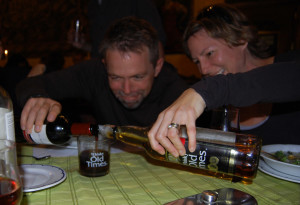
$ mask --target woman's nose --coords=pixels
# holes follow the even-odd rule
[[[198,68],[201,73],[201,74],[206,75],[210,75],[213,71],[212,72],[212,67],[210,63],[209,62],[205,60],[201,60],[200,62],[199,60]]]

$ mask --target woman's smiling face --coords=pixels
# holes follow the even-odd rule
[[[210,37],[205,30],[200,30],[193,35],[188,39],[187,43],[193,62],[196,63],[199,70],[203,75],[207,75],[212,76],[219,74],[223,74],[243,72],[246,70],[245,61],[245,51],[248,44],[244,44],[240,46],[231,47],[223,40]]]

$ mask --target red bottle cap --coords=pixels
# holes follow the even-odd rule
[[[88,123],[73,123],[71,127],[71,131],[72,135],[92,135],[91,131],[90,130],[90,124]]]

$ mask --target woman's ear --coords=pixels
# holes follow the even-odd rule
[[[243,50],[247,48],[248,44],[248,42],[244,41],[240,42],[243,44],[241,45]]]

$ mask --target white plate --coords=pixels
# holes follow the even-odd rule
[[[267,155],[262,152],[261,155],[261,156],[268,165],[274,169],[280,172],[298,177],[300,177],[300,165],[297,165],[280,161],[271,157]],[[294,152],[300,152],[300,145],[279,144],[278,144],[273,144],[275,145],[266,145],[262,147],[262,150],[269,153],[274,153],[277,151],[281,151],[285,152],[289,151]]]
[[[23,184],[23,192],[32,192],[49,188],[61,183],[66,179],[66,174],[64,170],[58,167],[53,166],[49,165],[31,164],[23,164],[25,165],[21,165],[19,169],[20,169],[21,177]]]
[[[300,177],[295,176],[283,173],[276,170],[271,167],[264,162],[265,161],[261,159],[259,162],[259,170],[274,177],[285,180],[292,182],[300,183]]]

